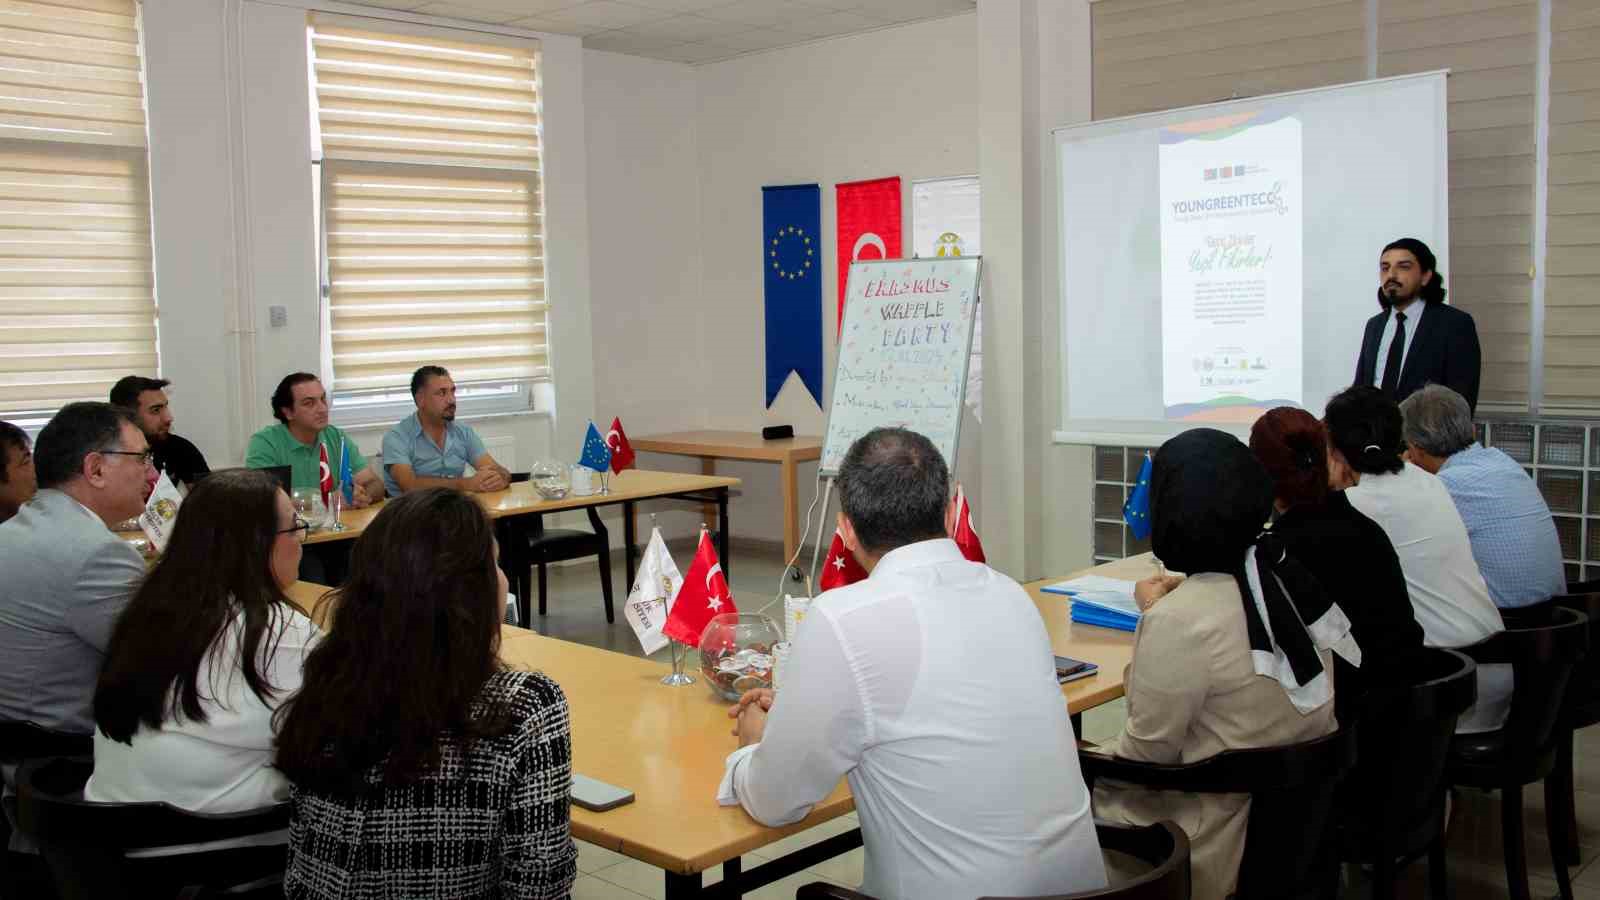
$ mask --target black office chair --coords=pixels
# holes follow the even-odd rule
[[[1581,863],[1575,806],[1574,745],[1576,731],[1600,723],[1600,654],[1590,652],[1578,663],[1569,681],[1563,703],[1560,726],[1568,735],[1558,738],[1556,758],[1553,769],[1545,781],[1545,800],[1547,808],[1564,820],[1563,839],[1555,848],[1570,867]],[[1548,624],[1553,608],[1566,608],[1583,614],[1589,618],[1590,648],[1600,643],[1600,581],[1589,592],[1555,596],[1547,603],[1502,612],[1508,624]]]
[[[608,531],[593,506],[586,508],[593,532],[571,529],[545,529],[542,515],[500,520],[511,530],[509,538],[502,538],[503,563],[517,598],[519,626],[531,627],[529,570],[537,567],[539,616],[547,614],[547,564],[595,556],[598,561],[606,623],[614,623],[614,609]],[[511,474],[510,483],[529,481],[530,472],[519,472]],[[508,543],[516,549],[507,555]]]
[[[1455,736],[1449,752],[1448,775],[1451,783],[1501,791],[1501,810],[1507,883],[1512,900],[1528,900],[1530,893],[1527,871],[1522,802],[1523,787],[1549,777],[1554,769],[1559,745],[1571,739],[1562,724],[1563,701],[1571,676],[1588,648],[1590,624],[1586,615],[1560,607],[1550,609],[1549,625],[1528,624],[1517,616],[1509,617],[1507,630],[1462,650],[1479,665],[1511,664],[1515,685],[1505,726],[1496,731]],[[1560,848],[1567,845],[1566,822],[1556,804],[1547,803],[1546,812],[1553,866],[1562,898],[1571,899],[1570,875]]]
[[[32,722],[0,722],[0,765],[10,766],[19,765],[27,760],[47,757],[85,755],[93,752],[91,735],[51,731]],[[0,851],[5,855],[0,870],[0,896],[9,896],[8,891],[15,891],[18,897],[44,897],[52,894],[48,870],[36,853],[10,853],[11,823],[17,816],[15,797],[5,797],[0,812]]]
[[[1446,760],[1459,716],[1472,707],[1476,697],[1476,664],[1467,656],[1448,649],[1423,649],[1397,675],[1410,675],[1406,682],[1367,694],[1359,717],[1357,763],[1340,791],[1335,830],[1341,861],[1372,866],[1372,898],[1394,898],[1398,870],[1426,854],[1428,858],[1431,898],[1444,900],[1448,886],[1445,856],[1445,828]]]
[[[1189,841],[1182,829],[1170,822],[1162,822],[1146,827],[1135,827],[1097,821],[1095,827],[1102,851],[1113,851],[1132,857],[1148,866],[1149,870],[1126,882],[1102,889],[1070,894],[1028,898],[1010,898],[988,897],[980,900],[1188,900],[1191,890]],[[865,894],[823,882],[814,882],[801,887],[796,895],[799,900],[874,900]]]
[[[1086,780],[1113,779],[1151,790],[1188,792],[1248,794],[1252,797],[1245,843],[1234,900],[1306,900],[1327,898],[1336,883],[1336,864],[1327,839],[1332,822],[1335,796],[1345,775],[1356,765],[1357,728],[1345,727],[1327,736],[1287,746],[1226,751],[1210,759],[1186,765],[1160,765],[1129,760],[1093,752],[1080,752],[1079,759]]]
[[[197,814],[160,802],[130,803],[96,803],[83,800],[82,789],[94,767],[91,758],[30,759],[17,772],[19,829],[37,843],[50,868],[58,892],[64,900],[117,900],[121,898],[172,897],[181,890],[191,896],[264,897],[281,895],[285,856],[284,844],[183,852],[165,856],[135,857],[124,855],[131,850],[198,844],[273,833],[289,827],[289,802],[234,814]]]

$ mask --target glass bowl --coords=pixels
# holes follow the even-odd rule
[[[702,633],[699,646],[701,671],[714,693],[729,701],[737,701],[744,692],[752,689],[772,687],[773,646],[783,640],[782,632],[774,620],[764,615],[740,613],[724,613],[713,617]]]
[[[566,497],[570,488],[570,478],[566,467],[562,464],[548,461],[540,461],[531,468],[529,478],[534,490],[545,500],[560,500]]]

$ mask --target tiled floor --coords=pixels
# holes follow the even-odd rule
[[[547,635],[640,656],[639,644],[619,612],[629,586],[623,583],[621,554],[616,554],[613,576],[618,622],[607,626],[602,615],[597,573],[592,561],[550,569],[548,616],[535,617],[532,626]],[[1453,900],[1499,900],[1508,896],[1502,861],[1499,794],[1460,790],[1457,795],[1449,833],[1448,863]],[[1576,748],[1577,803],[1583,863],[1572,870],[1575,900],[1600,900],[1600,729],[1600,725],[1579,734]],[[573,894],[575,900],[662,898],[664,881],[660,870],[580,841],[579,878]],[[770,602],[777,592],[783,562],[776,553],[740,552],[736,546],[731,565],[730,585],[741,611],[756,611]],[[1531,887],[1535,897],[1548,898],[1558,895],[1548,852],[1542,787],[1535,786],[1524,791],[1524,812]],[[799,885],[820,879],[854,887],[862,879],[863,851],[858,849],[746,895],[757,900],[792,898]],[[853,815],[776,843],[745,857],[745,868],[857,826]],[[1126,711],[1121,700],[1086,713],[1081,736],[1098,742],[1119,732]],[[1406,870],[1399,895],[1406,898],[1426,896],[1427,870],[1423,861]],[[1359,870],[1350,870],[1344,895],[1349,900],[1369,895]],[[692,550],[674,547],[674,555],[686,569]],[[719,868],[706,873],[707,884],[720,878]],[[666,650],[656,656],[666,661]]]

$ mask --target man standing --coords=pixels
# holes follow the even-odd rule
[[[129,410],[150,444],[156,470],[167,474],[174,483],[190,487],[211,471],[201,451],[187,439],[172,433],[173,417],[165,388],[170,384],[169,380],[130,375],[119,380],[112,388],[109,399],[112,405]]]
[[[904,429],[880,427],[855,441],[840,467],[838,532],[869,577],[819,596],[796,634],[779,693],[750,691],[733,711],[740,748],[728,756],[719,802],[742,805],[753,818],[772,827],[798,822],[846,776],[856,801],[866,850],[865,893],[888,899],[1068,893],[1105,887],[1106,879],[1069,717],[1056,677],[1050,641],[1034,605],[1020,585],[983,564],[967,561],[945,529],[950,484],[946,463],[927,437]]]
[[[1559,537],[1550,510],[1533,479],[1516,461],[1497,448],[1485,448],[1478,443],[1467,403],[1458,393],[1440,385],[1430,385],[1409,396],[1400,406],[1408,448],[1406,458],[1419,467],[1438,476],[1451,497],[1467,529],[1473,555],[1496,606],[1503,609],[1538,604],[1567,589]]]
[[[340,429],[329,424],[329,407],[326,392],[317,376],[300,371],[285,377],[274,392],[271,402],[273,414],[278,423],[261,429],[252,436],[247,447],[245,466],[251,468],[291,467],[291,486],[295,489],[318,490],[321,483],[320,455],[325,448],[330,468],[337,480],[341,448],[347,453],[354,476],[352,507],[361,508],[384,497],[384,488],[376,473],[369,469],[355,442]]]
[[[147,439],[126,412],[105,403],[84,403],[66,405],[39,433],[36,461],[40,491],[16,515],[0,527],[0,721],[31,721],[49,729],[86,734],[93,732],[92,698],[103,657],[115,623],[145,570],[140,554],[107,527],[139,514],[144,508],[144,487],[151,463]]]
[[[382,447],[385,486],[389,494],[396,496],[408,491],[424,488],[443,487],[472,492],[500,491],[508,486],[510,473],[489,454],[483,442],[470,426],[456,423],[456,388],[448,371],[442,367],[429,365],[417,369],[411,381],[411,391],[418,411],[394,426],[385,436]],[[476,472],[470,479],[462,476],[469,463]]]
[[[1380,257],[1380,285],[1377,296],[1383,311],[1367,321],[1353,384],[1377,386],[1398,403],[1428,383],[1443,384],[1459,393],[1474,410],[1479,393],[1481,353],[1474,321],[1471,314],[1444,303],[1445,291],[1434,254],[1422,241],[1404,237],[1387,245]]]
[[[31,445],[26,433],[19,427],[8,422],[0,421],[0,523],[7,521],[17,513],[21,506],[34,496],[37,486]]]

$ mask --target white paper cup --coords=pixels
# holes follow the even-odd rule
[[[784,603],[785,609],[785,637],[791,642],[796,639],[797,634],[800,623],[808,612],[812,601],[810,597],[795,597],[786,595]]]

